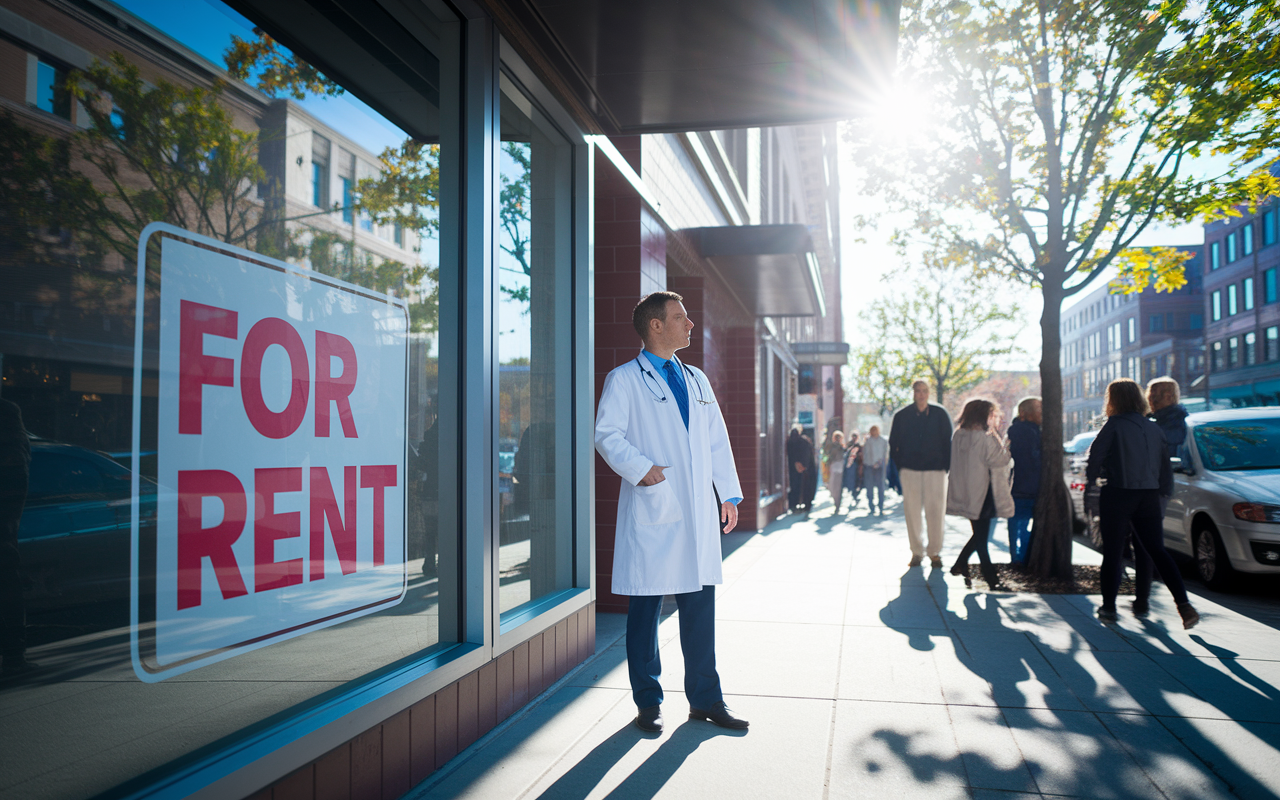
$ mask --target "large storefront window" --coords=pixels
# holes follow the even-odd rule
[[[13,427],[2,432],[0,622],[6,678],[0,685],[0,796],[90,797],[219,745],[459,640],[457,317],[458,295],[460,25],[416,7],[414,37],[395,36],[412,71],[366,55],[336,20],[309,36],[324,62],[308,63],[218,0],[168,4],[137,0],[69,4],[32,1],[5,12],[25,19],[0,41],[0,82],[0,399],[18,409],[30,438],[24,445]],[[525,335],[525,387],[540,387],[536,352],[552,346]],[[526,388],[526,423],[551,419]],[[536,277],[540,256],[536,231],[528,255]],[[540,316],[521,318],[536,331]]]
[[[504,73],[501,83],[501,127],[499,237],[499,449],[500,491],[499,608],[505,622],[519,615],[517,609],[573,585],[572,430],[571,398],[572,372],[569,357],[573,333],[571,301],[571,147],[527,96]]]

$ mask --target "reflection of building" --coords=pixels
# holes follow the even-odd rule
[[[1061,328],[1062,346],[1060,354],[1064,402],[1064,436],[1069,437],[1090,428],[1094,418],[1101,414],[1108,382],[1126,376],[1142,383],[1166,374],[1178,380],[1185,395],[1194,395],[1198,380],[1204,375],[1202,281],[1199,248],[1183,248],[1197,253],[1185,266],[1187,285],[1168,294],[1149,288],[1136,295],[1115,294],[1104,284],[1063,310]]]
[[[1280,404],[1280,306],[1277,291],[1277,269],[1280,265],[1277,229],[1280,206],[1273,200],[1254,214],[1243,208],[1241,217],[1205,225],[1204,302],[1206,354],[1208,362],[1207,386],[1192,392],[1216,406],[1236,407]]]
[[[318,209],[348,202],[354,181],[379,174],[378,156],[314,118],[295,102],[270,98],[227,75],[224,69],[138,18],[108,3],[73,4],[24,2],[0,10],[5,36],[0,39],[0,112],[26,131],[64,141],[93,125],[88,109],[69,95],[64,85],[69,75],[121,52],[149,84],[164,82],[207,88],[223,85],[218,103],[230,114],[233,126],[258,138],[265,181],[250,190],[245,201],[255,218],[272,199],[284,200],[278,208],[294,238],[303,247],[321,232],[336,244],[335,257],[371,258],[376,262],[416,263],[422,243],[414,232],[379,224],[349,209],[317,214]],[[127,451],[133,351],[133,287],[123,285],[134,269],[130,256],[108,249],[98,261],[86,251],[88,238],[71,229],[45,238],[41,269],[23,269],[23,263],[4,265],[5,301],[0,307],[0,367],[6,395],[28,406],[26,422],[31,431],[51,439],[115,453]],[[73,159],[97,189],[112,195],[112,182],[91,167]],[[132,192],[146,183],[121,157],[121,183]],[[155,379],[149,376],[143,383],[144,396],[154,397]],[[354,240],[354,252],[344,250]]]

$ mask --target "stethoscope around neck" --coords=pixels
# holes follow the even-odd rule
[[[644,354],[636,357],[636,361],[642,374],[642,380],[657,402],[666,403],[668,399],[665,389],[665,378],[660,381],[655,374],[646,368],[642,360]],[[702,390],[700,382],[689,367],[682,362],[677,362],[686,374],[687,378],[686,383],[692,383],[697,393],[696,401],[702,405],[715,404],[715,399],[707,400]],[[657,387],[657,391],[649,383],[650,379]]]

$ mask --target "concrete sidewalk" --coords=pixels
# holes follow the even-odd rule
[[[937,569],[906,567],[909,554],[901,511],[891,503],[888,517],[866,518],[864,506],[847,519],[831,517],[829,500],[808,520],[785,516],[762,533],[726,536],[725,581],[718,595],[718,660],[728,705],[752,724],[745,734],[687,720],[675,616],[662,622],[666,732],[648,736],[634,727],[619,615],[599,615],[596,656],[509,721],[469,748],[408,795],[415,798],[815,798],[836,797],[1007,798],[1041,796],[1101,798],[1272,798],[1280,794],[1280,632],[1202,598],[1192,598],[1204,618],[1199,627],[1184,633],[1168,592],[1158,585],[1149,621],[1134,619],[1122,598],[1120,623],[1105,628],[1092,616],[1100,597],[990,594],[965,589],[962,580]],[[945,562],[948,567],[969,533],[965,521],[949,519]],[[993,559],[1007,562],[1003,522],[993,537]],[[1077,546],[1077,563],[1099,563],[1098,554]]]

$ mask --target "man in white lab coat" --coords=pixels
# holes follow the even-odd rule
[[[611,371],[604,381],[596,422],[595,445],[605,462],[622,477],[614,550],[612,591],[629,597],[627,649],[630,678],[638,713],[635,724],[649,733],[662,731],[658,625],[663,596],[672,593],[678,603],[681,646],[685,661],[685,688],[692,719],[710,721],[725,728],[746,729],[749,723],[733,714],[724,701],[715,664],[714,639],[715,585],[722,583],[720,535],[735,528],[741,491],[723,417],[704,372],[676,360],[675,351],[689,346],[692,325],[679,294],[658,291],[643,298],[633,311],[633,323],[645,347],[636,357]],[[726,500],[717,506],[717,494]]]

